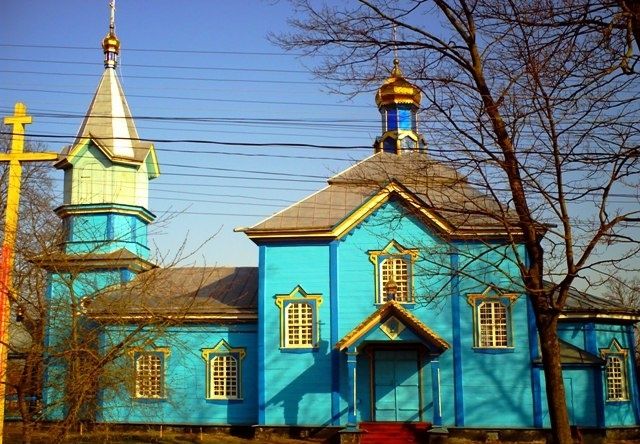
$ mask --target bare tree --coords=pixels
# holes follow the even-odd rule
[[[23,442],[30,442],[31,433],[38,413],[38,403],[42,387],[44,324],[46,305],[44,298],[44,290],[46,286],[46,272],[30,263],[30,258],[55,245],[59,238],[58,219],[53,212],[52,204],[55,200],[53,183],[49,173],[49,165],[42,163],[31,163],[23,168],[23,183],[21,192],[20,211],[13,286],[13,291],[10,295],[11,317],[8,348],[11,358],[9,364],[8,393],[15,396],[15,408],[22,419],[23,429]],[[0,140],[0,150],[7,151],[10,145],[11,130],[3,125]],[[6,196],[8,168],[4,164],[0,168],[0,196]],[[45,149],[44,145],[27,141],[27,151],[41,151]],[[0,224],[4,222],[4,209],[3,205]]]
[[[158,268],[149,262],[142,268],[150,270],[141,273],[129,283],[122,283],[120,271],[96,273],[88,263],[103,256],[97,250],[80,255],[64,254],[64,230],[52,207],[56,199],[49,164],[30,164],[24,168],[22,193],[14,275],[14,292],[10,295],[12,311],[9,349],[13,358],[8,393],[15,395],[17,410],[22,420],[22,442],[30,444],[35,426],[51,419],[58,420],[50,431],[53,440],[59,440],[85,423],[92,423],[102,412],[105,392],[126,399],[130,397],[135,375],[130,354],[133,348],[143,349],[165,334],[166,328],[181,322],[191,308],[201,282],[212,273],[212,269],[201,269],[201,275],[194,271],[187,292],[181,283],[170,279],[171,269],[179,261],[187,260],[198,250],[188,253],[181,247],[173,258],[158,257],[164,268]],[[6,168],[0,166],[0,196],[6,195]],[[6,150],[10,144],[10,130],[2,130],[0,149]],[[137,260],[132,253],[118,251],[120,263]],[[38,151],[45,147],[28,142],[28,151]],[[171,307],[157,307],[158,299],[170,301]],[[86,233],[88,238],[101,238],[97,233]],[[46,406],[41,402],[45,391],[48,395]],[[137,312],[135,321],[124,315]],[[53,289],[47,294],[49,285]]]
[[[319,76],[339,83],[338,91],[351,95],[380,85],[395,48],[407,77],[421,87],[427,104],[421,115],[431,157],[452,164],[466,176],[466,180],[502,203],[487,216],[503,224],[514,245],[521,242],[525,250],[513,249],[524,286],[533,304],[540,338],[552,428],[558,443],[572,443],[565,398],[556,325],[573,285],[593,291],[614,276],[638,270],[640,211],[638,187],[640,175],[637,76],[633,73],[637,57],[637,12],[633,2],[546,1],[508,2],[489,0],[467,1],[404,1],[364,0],[330,6],[304,0],[294,2],[296,14],[291,23],[296,32],[272,37],[286,49],[304,50],[308,56],[320,56],[324,62],[315,70]]]

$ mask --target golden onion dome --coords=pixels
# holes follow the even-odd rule
[[[378,107],[394,104],[408,104],[420,107],[421,95],[420,89],[406,80],[399,66],[399,60],[394,58],[394,67],[389,78],[386,79],[376,93],[376,103]]]
[[[113,52],[117,54],[119,53],[120,45],[120,41],[113,32],[109,32],[103,40],[102,42],[102,46],[105,53],[109,52]]]

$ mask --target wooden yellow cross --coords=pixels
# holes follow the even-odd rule
[[[7,371],[7,358],[9,338],[8,331],[10,308],[9,299],[12,287],[12,275],[14,263],[14,249],[17,232],[22,169],[22,162],[37,161],[53,161],[57,159],[57,153],[47,152],[24,152],[25,125],[32,123],[32,117],[27,115],[24,103],[17,102],[14,109],[14,116],[4,117],[4,124],[12,126],[12,133],[11,146],[9,152],[0,154],[0,162],[9,162],[6,203],[4,235],[1,252],[0,275],[0,444],[2,443],[5,400],[5,387]]]

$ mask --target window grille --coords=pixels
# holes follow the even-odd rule
[[[508,347],[508,341],[507,307],[499,301],[485,301],[477,306],[478,314],[477,318],[479,330],[479,347]]]
[[[285,315],[286,324],[285,328],[286,332],[286,346],[297,347],[314,346],[313,333],[313,308],[311,304],[304,302],[293,302],[286,305],[286,317]]]
[[[401,257],[390,257],[383,260],[381,264],[381,289],[380,293],[381,299],[380,303],[386,302],[388,298],[386,291],[387,285],[392,279],[396,286],[395,296],[395,300],[402,302],[411,302],[411,296],[409,290],[409,272],[408,261]]]
[[[622,356],[618,355],[607,355],[606,362],[607,394],[607,400],[627,400],[626,376],[625,367],[625,362]]]
[[[159,398],[163,397],[163,359],[161,355],[157,353],[141,353],[136,356],[135,363],[135,396],[138,398]]]
[[[219,399],[235,399],[239,398],[238,382],[239,372],[237,359],[231,355],[218,355],[213,357],[210,362],[210,392],[209,397]]]

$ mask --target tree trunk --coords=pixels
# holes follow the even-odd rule
[[[542,313],[538,312],[536,317],[541,345],[540,346],[546,383],[546,390],[548,407],[550,416],[551,426],[557,444],[572,444],[573,442],[566,403],[565,391],[564,387],[561,363],[559,342],[557,332],[557,327],[558,315]]]

